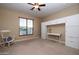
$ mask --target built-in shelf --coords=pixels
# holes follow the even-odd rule
[[[58,41],[58,40],[50,38],[47,39],[49,40]]]
[[[52,35],[59,36],[62,34],[56,33],[48,33],[48,35]]]
[[[55,40],[57,39],[48,38],[48,40],[51,40],[57,42],[64,44],[65,44],[65,41]]]
[[[48,36],[52,35],[50,36],[55,36],[59,37],[58,41],[57,39],[55,39],[48,37],[46,38],[49,40],[55,41],[63,44],[66,42],[60,40],[60,38],[61,34],[59,33],[48,33]]]

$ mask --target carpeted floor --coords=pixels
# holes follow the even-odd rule
[[[32,40],[24,41],[20,42],[17,42],[11,46],[10,47],[0,48],[0,54],[3,55],[78,55],[79,54],[79,50],[77,49],[71,48],[59,43],[48,40],[36,39]]]

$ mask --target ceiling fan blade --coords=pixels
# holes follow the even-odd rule
[[[37,9],[40,11],[40,8]]]
[[[29,10],[32,10],[36,7],[34,7]]]
[[[38,6],[46,6],[46,4],[41,4]]]
[[[28,3],[26,4],[33,5],[32,3]]]

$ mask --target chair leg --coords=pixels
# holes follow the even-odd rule
[[[5,47],[5,44],[1,44],[0,46],[3,47]]]
[[[10,45],[10,41],[8,44],[8,48]]]

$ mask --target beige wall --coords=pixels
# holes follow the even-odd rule
[[[68,16],[76,14],[79,14],[79,4],[77,4],[68,8],[66,8],[60,11],[49,16],[45,18],[43,18],[43,21],[53,20],[59,18]]]
[[[23,13],[10,10],[6,9],[2,9],[4,8],[0,9],[0,29],[7,29],[11,31],[11,35],[17,38],[19,38],[28,37],[26,38],[38,37],[38,36],[40,33],[40,22],[41,22],[39,18],[36,18],[30,17],[28,18],[33,18],[34,20],[34,31],[33,35],[25,36],[19,36],[19,17],[18,19],[19,16],[23,17],[27,17],[27,15]]]
[[[48,28],[48,32],[51,33],[61,33],[60,41],[61,39],[61,41],[65,41],[65,24],[60,24],[56,25],[51,25],[46,28]],[[55,36],[52,36],[52,40],[54,37]]]

